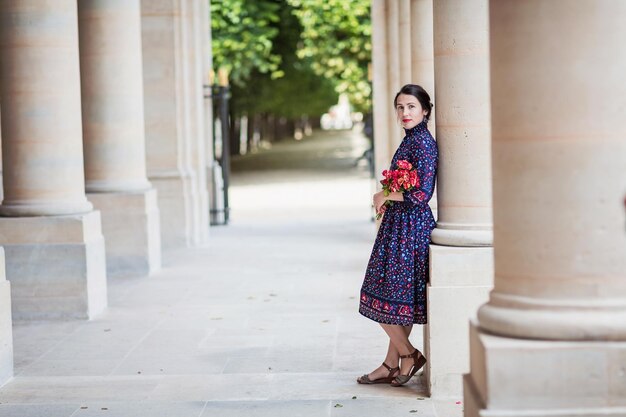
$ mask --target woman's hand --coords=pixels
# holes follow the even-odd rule
[[[377,214],[381,214],[384,212],[385,208],[384,204],[387,198],[385,196],[383,191],[379,191],[373,195],[373,203],[375,210]]]

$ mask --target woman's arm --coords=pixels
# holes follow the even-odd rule
[[[422,155],[422,163],[418,167],[418,173],[420,184],[420,186],[410,191],[404,193],[404,200],[412,204],[427,203],[432,197],[435,186],[435,178],[438,160],[438,152],[436,142],[432,141],[430,145],[425,149]]]
[[[386,200],[397,201],[404,201],[403,193],[399,192],[393,192],[386,196],[384,195],[384,191],[380,191],[375,193],[373,199],[373,203],[377,214],[378,213],[382,213],[387,206],[383,206]]]

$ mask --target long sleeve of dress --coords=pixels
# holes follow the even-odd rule
[[[410,191],[404,192],[404,201],[413,205],[428,203],[432,196],[434,191],[438,158],[437,143],[431,138],[429,138],[418,145],[415,153],[416,157],[412,164],[417,167],[418,176],[420,182],[420,186]]]

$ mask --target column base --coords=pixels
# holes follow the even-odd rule
[[[489,247],[493,246],[493,231],[491,227],[477,228],[469,228],[463,225],[448,224],[438,221],[437,226],[432,232],[431,238],[432,242],[438,245],[462,247]]]
[[[0,247],[0,387],[13,377],[13,352],[12,329],[11,302],[10,283],[5,280],[4,259],[4,250]]]
[[[0,218],[0,243],[4,248],[6,255],[6,277],[11,283],[13,320],[62,319],[74,318],[83,319],[92,318],[103,311],[107,304],[106,266],[104,241],[101,231],[100,213],[96,211],[81,215],[50,217],[32,217]]]
[[[159,211],[157,203],[157,193],[155,189],[144,190],[144,191],[128,193],[90,193],[86,196],[101,213],[102,219],[102,231],[105,238],[107,273],[108,277],[122,277],[147,275],[161,268],[161,252]]]
[[[468,330],[469,320],[474,317],[480,305],[486,302],[493,284],[493,247],[467,248],[430,245],[430,281],[427,291],[429,322],[425,328],[425,354],[428,359],[425,370],[427,386],[432,397],[462,397],[462,374],[469,372],[469,355]]]
[[[470,326],[471,373],[464,375],[464,391],[465,417],[508,417],[512,416],[545,417],[571,417],[626,416],[626,374],[623,367],[626,362],[626,342],[598,342],[549,341],[510,338],[487,334],[473,321]]]
[[[161,238],[163,250],[174,249],[193,245],[194,237],[193,226],[197,208],[195,203],[196,199],[194,195],[197,189],[195,176],[191,173],[169,172],[149,175],[149,179],[158,192],[158,206],[163,220],[161,224]]]

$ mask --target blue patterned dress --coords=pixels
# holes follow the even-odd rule
[[[392,160],[390,169],[397,169],[397,160],[408,160],[417,170],[421,186],[404,194],[404,202],[395,202],[385,211],[372,251],[361,290],[359,313],[379,323],[409,326],[414,323],[423,324],[427,323],[426,292],[429,272],[428,261],[428,253],[431,233],[436,224],[428,203],[434,191],[438,158],[437,144],[423,121],[412,129],[406,130],[406,134]]]

